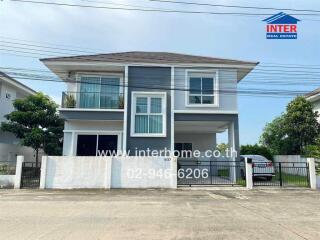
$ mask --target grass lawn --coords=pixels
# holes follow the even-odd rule
[[[229,177],[230,175],[229,169],[219,169],[218,172],[218,176],[221,177]]]
[[[306,176],[294,175],[292,174],[282,173],[282,180],[283,186],[291,186],[304,187],[308,187],[309,185],[308,181],[308,177]],[[272,179],[273,182],[279,181],[280,177],[278,172],[276,172],[276,177],[275,175]]]

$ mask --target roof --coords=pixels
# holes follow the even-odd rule
[[[16,80],[5,73],[0,71],[0,78],[8,82],[13,85],[14,85],[27,92],[30,94],[33,94],[38,93],[36,91]]]
[[[135,51],[130,52],[110,53],[105,54],[87,55],[74,56],[64,57],[50,58],[40,59],[41,61],[46,62],[78,62],[99,61],[117,63],[144,63],[167,64],[175,64],[173,63],[182,64],[224,64],[257,65],[259,62],[253,62],[229,59],[209,57],[191,55],[175,53],[165,52],[153,52]]]
[[[281,12],[279,13],[274,15],[263,20],[264,21],[265,21],[269,24],[297,24],[298,20],[299,22],[300,20],[285,13]]]
[[[320,94],[320,88],[318,88],[306,94],[305,95],[306,98],[311,98],[316,97],[316,95]]]

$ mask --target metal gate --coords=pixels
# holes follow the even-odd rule
[[[35,162],[23,162],[22,164],[21,183],[21,188],[39,188],[40,184],[40,176],[41,168],[39,163],[37,166]]]
[[[243,162],[237,161],[231,161],[197,160],[178,160],[178,164],[177,181],[178,185],[186,185],[190,186],[195,185],[219,185],[244,186],[246,185],[245,178],[245,167]]]
[[[255,186],[267,186],[290,187],[309,187],[310,185],[309,172],[309,168],[308,163],[289,162],[263,163],[256,162],[252,164],[253,184]]]

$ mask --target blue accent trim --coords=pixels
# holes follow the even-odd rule
[[[266,36],[267,39],[297,39],[297,33],[267,33]]]

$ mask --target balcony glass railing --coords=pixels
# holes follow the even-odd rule
[[[95,109],[123,109],[124,106],[123,95],[122,93],[111,93],[91,92],[63,92],[62,95],[62,102],[61,107],[64,108],[74,108]]]

